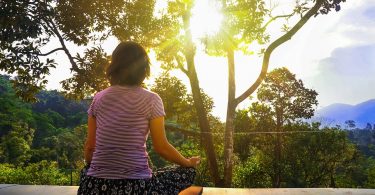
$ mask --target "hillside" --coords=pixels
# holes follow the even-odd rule
[[[316,120],[321,120],[330,125],[334,125],[338,124],[343,126],[347,120],[355,120],[357,128],[365,128],[368,122],[369,123],[374,126],[375,122],[375,99],[373,99],[356,105],[340,104],[333,104],[318,110],[315,115],[313,120],[318,121]]]

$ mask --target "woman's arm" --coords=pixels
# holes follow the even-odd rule
[[[86,141],[84,151],[84,155],[86,163],[91,163],[92,158],[94,150],[95,150],[96,128],[96,119],[94,116],[90,116],[89,114],[88,121],[88,132]]]
[[[175,163],[185,167],[194,167],[199,164],[200,160],[200,158],[198,157],[194,157],[187,159],[180,154],[168,141],[166,137],[164,126],[164,117],[157,117],[159,118],[152,119],[150,122],[150,129],[153,146],[155,151],[161,156],[167,160]]]

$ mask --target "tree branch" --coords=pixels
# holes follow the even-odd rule
[[[322,5],[324,1],[322,0],[316,0],[315,5],[296,23],[290,30],[270,44],[266,50],[263,59],[261,72],[258,77],[256,81],[241,95],[235,99],[235,104],[237,105],[243,101],[253,93],[258,87],[266,76],[269,64],[270,56],[274,49],[275,49],[282,44],[291,39],[293,35],[295,35],[298,30],[313,16],[316,14]]]
[[[35,53],[36,55],[43,56],[47,56],[55,52],[61,50],[65,50],[62,48],[58,48],[51,50],[51,51],[44,54],[40,53]]]
[[[183,63],[180,61],[182,60],[179,60],[177,56],[174,56],[175,59],[177,63],[177,67],[184,73],[188,76],[189,76],[188,70],[184,68],[186,67],[183,66]]]
[[[46,24],[52,31],[57,37],[58,38],[60,43],[62,47],[62,49],[66,54],[72,66],[71,69],[71,71],[76,71],[77,73],[81,72],[81,70],[75,62],[73,57],[70,53],[65,44],[64,40],[62,36],[55,25],[52,19],[50,20],[52,21],[47,21],[46,19]]]
[[[54,49],[46,53],[42,54],[43,53],[30,52],[16,51],[12,51],[15,53],[19,53],[24,54],[28,55],[26,54],[31,54],[41,56],[47,56],[55,52],[61,50],[65,50],[62,48],[58,48]]]
[[[270,24],[274,21],[279,18],[288,18],[294,15],[295,13],[294,11],[293,13],[284,15],[279,15],[274,17],[270,17],[272,18],[262,27],[262,29],[266,29],[268,26]]]

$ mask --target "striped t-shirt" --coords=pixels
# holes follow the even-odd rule
[[[96,117],[96,144],[91,163],[87,175],[101,178],[116,179],[135,179],[150,178],[152,172],[148,164],[148,154],[146,150],[146,142],[149,132],[149,120],[165,115],[162,100],[158,95],[141,87],[116,86],[112,86],[96,94],[88,111],[88,114]]]

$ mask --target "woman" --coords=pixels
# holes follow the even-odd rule
[[[82,170],[80,185],[77,194],[176,194],[192,185],[194,179],[196,166],[200,163],[200,157],[185,158],[169,143],[166,137],[164,127],[164,110],[162,101],[158,95],[141,87],[144,80],[150,73],[150,61],[144,48],[135,42],[121,42],[112,53],[112,61],[107,69],[106,74],[110,82],[111,86],[101,91],[96,94],[88,111],[88,133],[85,148],[85,160],[89,166],[88,170]],[[146,141],[150,132],[154,150],[164,158],[169,161],[179,165],[181,167],[159,171],[153,173],[148,164],[148,155],[146,151]]]

